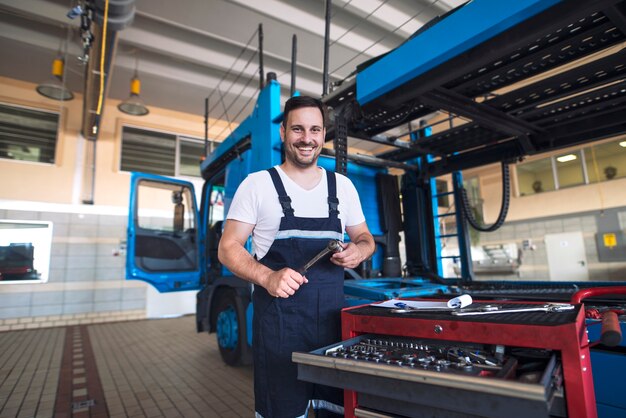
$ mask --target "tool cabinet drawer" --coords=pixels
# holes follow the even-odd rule
[[[548,350],[467,343],[370,334],[366,334],[307,353],[293,352],[293,361],[298,364],[298,379],[347,389],[357,393],[359,407],[379,413],[391,413],[406,417],[440,415],[445,412],[445,416],[510,417],[548,417],[563,409],[563,396],[555,396],[561,390],[562,376],[558,353]]]

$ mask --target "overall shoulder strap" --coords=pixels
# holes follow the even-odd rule
[[[338,209],[339,201],[337,197],[337,190],[336,177],[335,173],[330,171],[326,170],[328,187],[328,197],[329,213],[331,217],[336,217],[340,213]]]
[[[273,167],[267,170],[270,175],[275,188],[278,194],[278,198],[285,216],[290,216],[294,214],[294,210],[291,206],[291,199],[287,194],[282,181],[278,172],[275,167]]]

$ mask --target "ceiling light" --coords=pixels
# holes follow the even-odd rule
[[[132,77],[131,83],[130,96],[125,100],[118,105],[118,109],[122,112],[130,115],[139,116],[147,115],[149,113],[149,109],[146,106],[143,101],[140,97],[140,92],[141,84],[136,71],[133,78]]]
[[[621,141],[619,144],[620,146],[626,148],[626,141]]]
[[[36,87],[36,91],[43,96],[55,100],[65,101],[73,99],[73,93],[68,89],[66,87],[63,82],[64,62],[62,58],[58,57],[54,59],[52,67],[52,78]]]
[[[563,162],[561,163],[572,161],[577,159],[577,156],[573,154],[568,154],[556,158],[558,162]]]

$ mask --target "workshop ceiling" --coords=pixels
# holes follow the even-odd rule
[[[239,122],[251,112],[259,87],[259,70],[257,28],[262,23],[264,35],[264,72],[275,72],[283,88],[283,101],[288,97],[291,79],[292,35],[298,39],[296,88],[304,94],[320,96],[322,91],[323,51],[325,0],[191,0],[171,1],[137,0],[134,22],[119,33],[108,97],[122,100],[128,97],[130,81],[137,65],[142,85],[141,96],[148,105],[199,115],[204,115],[204,98],[210,97],[210,117]],[[49,78],[52,61],[60,51],[66,54],[66,83],[74,92],[82,93],[84,86],[84,68],[78,58],[83,54],[79,31],[79,18],[71,20],[65,14],[79,2],[75,0],[0,0],[0,76],[38,83]],[[432,18],[462,4],[465,0],[333,0],[329,66],[331,82],[344,79],[361,63],[396,47]]]

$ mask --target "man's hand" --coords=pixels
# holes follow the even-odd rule
[[[293,296],[300,286],[308,282],[306,278],[294,270],[289,268],[284,268],[280,270],[271,272],[265,279],[262,284],[271,296],[285,298]]]
[[[346,268],[355,268],[362,262],[371,256],[375,250],[375,246],[373,238],[365,222],[354,226],[346,226],[346,232],[350,238],[351,242],[347,244],[343,244],[343,251],[333,254],[330,261],[339,266]]]
[[[244,246],[249,236],[253,231],[254,225],[228,219],[225,224],[224,230],[219,244],[218,255],[220,261],[236,276],[265,288],[271,296],[276,297],[287,298],[295,294],[301,285],[308,282],[306,278],[291,268],[284,268],[278,271],[273,270],[255,260],[247,251]]]
[[[365,258],[356,244],[351,242],[347,244],[342,244],[344,250],[333,254],[331,258],[331,262],[335,264],[344,268],[354,268],[358,266]]]

